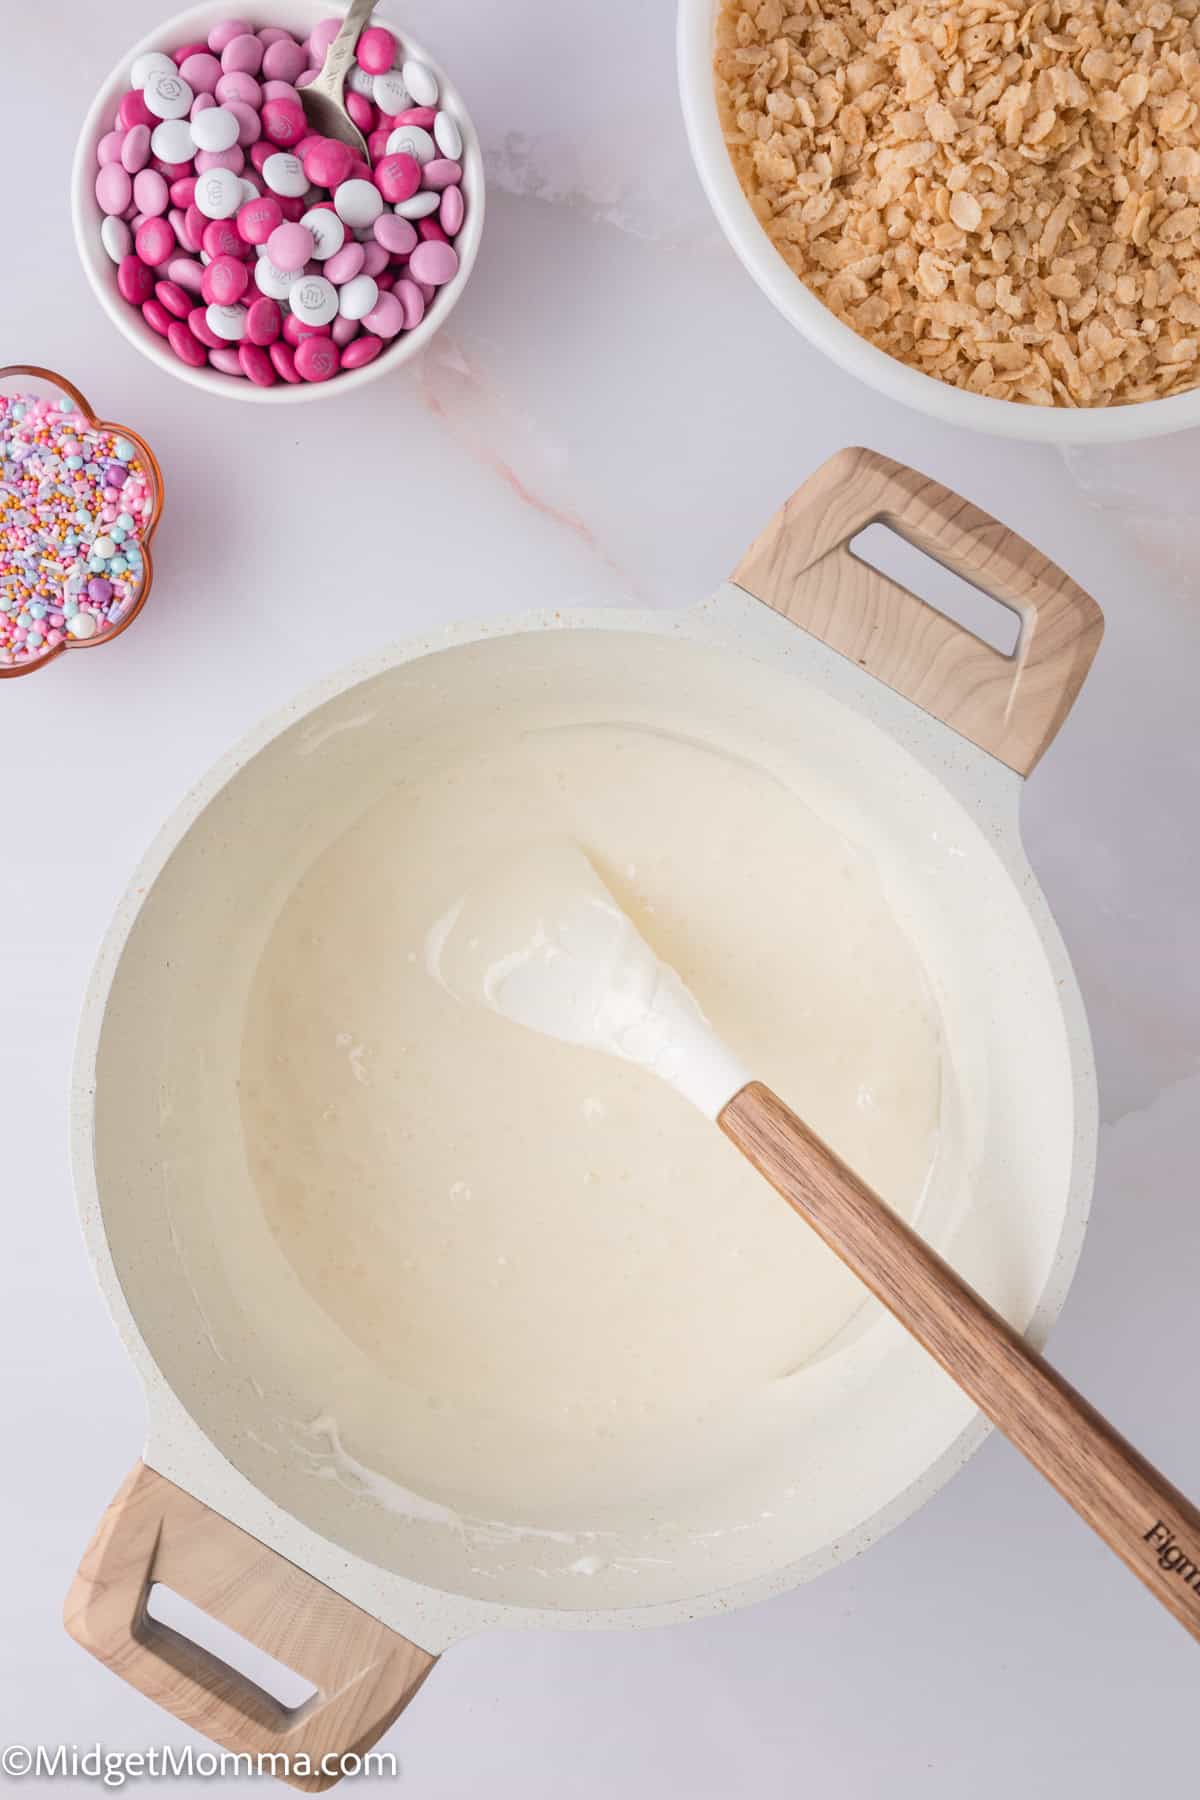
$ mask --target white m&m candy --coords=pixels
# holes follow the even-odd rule
[[[266,158],[262,165],[261,174],[269,190],[283,197],[299,197],[307,193],[310,184],[300,160],[292,154],[279,152]]]
[[[134,59],[130,73],[130,87],[137,89],[144,89],[152,74],[157,70],[173,75],[177,73],[177,66],[171,57],[162,52],[151,51],[142,54]]]
[[[422,166],[435,159],[439,154],[434,138],[420,126],[404,125],[394,128],[386,140],[385,153],[389,155],[401,153],[412,157]]]
[[[154,156],[167,163],[181,164],[190,162],[195,153],[195,142],[190,124],[186,119],[168,119],[157,125],[151,135],[151,149]]]
[[[393,70],[377,75],[374,79],[373,99],[381,112],[392,116],[406,110],[414,103],[399,71]]]
[[[276,267],[265,253],[265,245],[255,267],[254,277],[255,283],[261,293],[272,299],[283,302],[288,299],[292,288],[298,282],[294,271],[283,271]]]
[[[215,335],[228,342],[238,342],[244,337],[246,328],[246,308],[239,305],[224,305],[211,304],[206,308],[205,319],[208,327]]]
[[[383,211],[383,200],[379,190],[372,182],[359,178],[353,178],[340,184],[334,192],[333,199],[337,214],[346,226],[359,229],[369,227]]]
[[[150,113],[160,119],[182,119],[187,116],[193,103],[194,96],[192,88],[172,65],[170,70],[159,67],[152,70],[143,90],[145,104]]]
[[[311,208],[303,214],[300,223],[310,231],[314,241],[313,256],[315,260],[324,261],[333,256],[342,248],[346,237],[346,226],[337,213],[324,206]]]
[[[240,129],[237,117],[229,110],[220,106],[213,106],[193,116],[191,123],[191,135],[197,149],[211,153],[219,153],[231,148],[237,143]]]
[[[315,327],[329,323],[337,315],[339,308],[339,292],[330,281],[319,275],[304,275],[298,279],[294,277],[288,293],[288,300],[292,313],[302,324]]]
[[[438,98],[438,84],[436,78],[427,66],[414,60],[404,62],[401,71],[404,83],[412,97],[414,105],[426,107],[436,105]]]
[[[232,217],[243,203],[241,181],[231,170],[221,167],[207,170],[196,178],[195,205],[206,218],[216,220]]]
[[[357,321],[363,318],[374,309],[380,293],[376,282],[370,275],[360,274],[347,281],[341,288],[339,294],[339,311],[344,318]]]

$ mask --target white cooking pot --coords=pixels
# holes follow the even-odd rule
[[[482,1629],[653,1625],[728,1609],[801,1583],[864,1549],[936,1492],[984,1438],[985,1422],[921,1350],[869,1302],[842,1338],[795,1377],[788,1426],[692,1491],[633,1495],[548,1522],[535,1494],[505,1504],[469,1517],[446,1506],[430,1470],[408,1487],[365,1466],[321,1421],[353,1415],[354,1353],[333,1340],[315,1306],[298,1345],[293,1274],[265,1227],[245,1162],[236,1083],[248,986],[272,924],[303,871],[347,825],[347,794],[363,809],[399,769],[543,720],[672,721],[705,744],[754,739],[764,763],[786,758],[811,805],[869,851],[936,996],[953,1062],[957,1193],[920,1216],[920,1229],[1012,1322],[1040,1343],[1062,1306],[1082,1239],[1093,1173],[1096,1121],[1091,1044],[1071,967],[1019,841],[1022,782],[1066,715],[1101,636],[1100,612],[1064,575],[995,521],[927,480],[865,451],[836,456],[783,508],[714,598],[686,614],[544,611],[501,624],[463,626],[355,664],[252,733],[183,803],[134,877],[102,950],[84,1010],[73,1099],[74,1162],[87,1241],[105,1295],[146,1388],[150,1424],[144,1453],[89,1548],[66,1608],[69,1631],[119,1674],[228,1747],[312,1756],[364,1749],[391,1722],[441,1651]],[[878,519],[1021,615],[1020,644],[1007,658],[861,562],[845,546]],[[146,1613],[152,1583],[174,1587],[313,1681],[317,1694],[291,1712]]]

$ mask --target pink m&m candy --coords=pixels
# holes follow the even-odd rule
[[[409,199],[422,184],[421,166],[413,156],[401,152],[384,156],[373,171],[373,178],[385,200],[390,205]]]
[[[384,213],[374,221],[372,229],[374,237],[390,257],[400,258],[408,256],[418,243],[418,234],[411,223],[393,213]]]
[[[380,338],[389,339],[399,334],[404,328],[404,309],[394,292],[380,293],[374,307],[365,316],[362,322],[367,331]]]
[[[245,262],[229,255],[222,255],[213,259],[204,271],[201,290],[202,296],[206,303],[221,306],[231,306],[241,299],[249,286],[250,272]]]
[[[282,327],[282,316],[279,303],[263,294],[250,303],[246,315],[246,338],[251,344],[261,347],[268,347],[279,338]]]
[[[365,366],[381,353],[384,341],[379,337],[368,334],[360,336],[346,346],[341,353],[341,369],[352,370]]]
[[[172,258],[176,248],[175,235],[168,221],[159,215],[145,220],[137,229],[134,242],[136,254],[142,262],[154,268],[166,263]]]
[[[307,130],[307,123],[302,109],[298,103],[287,99],[268,99],[263,107],[261,114],[262,129],[266,137],[279,147],[290,148],[303,139]]]
[[[140,307],[152,296],[155,282],[153,270],[134,253],[122,258],[117,271],[118,288],[123,298],[131,304]]]
[[[239,210],[236,216],[236,230],[245,243],[254,246],[265,243],[284,218],[279,202],[274,196],[265,195],[256,200],[247,201]]]
[[[317,383],[325,381],[337,374],[341,364],[341,354],[329,336],[313,335],[305,338],[295,352],[295,367],[302,380]]]
[[[356,49],[356,60],[361,68],[370,74],[381,74],[391,70],[396,60],[398,49],[397,40],[391,32],[380,26],[369,26],[359,37]]]
[[[339,186],[348,178],[354,163],[354,157],[348,146],[330,138],[318,138],[306,147],[302,158],[303,170],[310,183],[332,190]]]
[[[277,379],[276,370],[266,350],[251,343],[243,342],[238,346],[237,355],[241,372],[257,386],[272,386]]]
[[[96,200],[102,212],[110,216],[116,216],[125,212],[131,204],[133,195],[131,177],[119,161],[107,163],[100,168],[95,184]]]
[[[286,272],[300,272],[313,255],[315,244],[313,232],[303,225],[285,221],[274,230],[267,241],[267,254],[272,263],[278,268]]]
[[[269,354],[272,364],[280,378],[290,384],[298,383],[301,379],[296,369],[295,354],[291,347],[280,339],[269,346]]]

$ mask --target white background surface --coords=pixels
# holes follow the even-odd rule
[[[473,286],[423,364],[357,397],[274,414],[199,395],[148,368],[99,313],[73,257],[65,195],[76,120],[117,51],[155,23],[154,0],[91,6],[40,0],[5,8],[0,107],[6,185],[0,361],[33,360],[68,372],[103,413],[139,428],[159,452],[169,489],[151,605],[120,645],[0,687],[0,1100],[5,1238],[0,1260],[0,1342],[5,1478],[0,1485],[0,1741],[182,1745],[190,1736],[88,1659],[61,1631],[60,1602],[97,1517],[141,1447],[142,1400],[94,1288],[77,1229],[66,1161],[66,1099],[75,1016],[97,940],[137,856],[191,781],[259,715],[350,656],[462,616],[577,603],[678,607],[709,592],[783,497],[836,447],[862,441],[949,482],[1023,532],[1097,594],[1109,621],[1104,650],[1067,729],[1028,787],[1026,842],[1076,962],[1096,1039],[1104,1126],[1093,1224],[1053,1357],[1186,1490],[1200,1494],[1197,1392],[1197,963],[1200,611],[1195,438],[1067,455],[966,437],[908,415],[827,367],[777,318],[716,234],[689,165],[674,94],[670,5],[410,0],[410,22],[462,82],[490,156],[490,217]],[[804,1589],[738,1615],[648,1634],[489,1636],[454,1649],[385,1744],[401,1756],[401,1792],[423,1800],[487,1793],[543,1800],[662,1795],[980,1800],[1086,1792],[1095,1800],[1193,1787],[1200,1652],[1002,1443],[993,1439],[948,1491],[867,1557]]]

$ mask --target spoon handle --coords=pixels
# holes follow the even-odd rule
[[[310,90],[314,88],[341,104],[345,77],[353,58],[358,41],[372,14],[377,0],[352,0],[340,30],[328,49],[320,72],[315,82],[310,84]]]
[[[1166,1609],[1195,1636],[1200,1638],[1200,1513],[1122,1437],[769,1089],[753,1082],[728,1101],[717,1122],[733,1143],[1138,1577]]]

